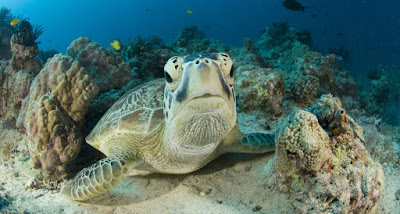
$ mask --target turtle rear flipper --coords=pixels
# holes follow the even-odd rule
[[[82,201],[98,196],[116,186],[127,176],[130,171],[130,169],[134,162],[138,161],[140,157],[132,152],[126,151],[112,154],[106,158],[99,161],[95,163],[91,166],[82,170],[76,175],[74,179],[67,183],[62,190],[61,194],[67,198],[73,200]]]

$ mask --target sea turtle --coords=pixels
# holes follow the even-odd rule
[[[202,167],[223,153],[233,152],[248,153],[263,153],[275,150],[274,135],[256,133],[244,135],[239,130],[237,121],[236,102],[234,86],[233,63],[229,55],[225,53],[212,53],[202,55],[198,54],[182,57],[175,56],[169,59],[164,67],[164,78],[151,81],[133,89],[119,99],[104,115],[86,139],[89,144],[104,153],[107,157],[80,171],[73,180],[66,184],[62,191],[63,196],[73,200],[85,200],[101,194],[119,184],[128,174],[131,168],[161,173],[171,173],[180,174],[192,172]]]

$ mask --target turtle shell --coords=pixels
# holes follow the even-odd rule
[[[86,139],[87,143],[106,154],[107,156],[107,147],[111,141],[113,143],[117,143],[119,138],[127,137],[128,139],[132,139],[132,142],[144,144],[147,142],[134,141],[135,138],[140,139],[145,139],[164,123],[163,105],[163,94],[165,83],[165,79],[156,79],[136,87],[128,92],[116,101],[100,120]]]

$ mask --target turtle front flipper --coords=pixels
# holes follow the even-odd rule
[[[242,149],[237,152],[250,153],[262,153],[275,151],[275,140],[274,142],[275,135],[273,134],[257,133],[250,133],[252,134],[248,134],[244,135],[239,143],[238,147]]]
[[[71,200],[83,201],[94,197],[100,195],[105,192],[118,185],[128,174],[133,163],[141,159],[138,155],[132,152],[125,151],[112,154],[106,158],[99,161],[95,163],[91,166],[82,170],[76,175],[74,179],[67,183],[64,187],[61,192],[62,195]]]
[[[229,134],[223,141],[222,148],[222,153],[230,152],[243,153],[262,153],[271,152],[275,151],[275,139],[274,141],[275,136],[274,134],[256,133],[246,134],[242,134],[237,123]]]

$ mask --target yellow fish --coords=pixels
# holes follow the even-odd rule
[[[10,23],[10,25],[14,26],[12,25],[17,25],[19,23],[19,19],[13,19]]]
[[[121,46],[120,42],[118,40],[114,40],[109,44],[116,50],[120,50]]]
[[[190,9],[189,8],[186,12],[186,13],[191,14],[193,14],[193,11]]]

